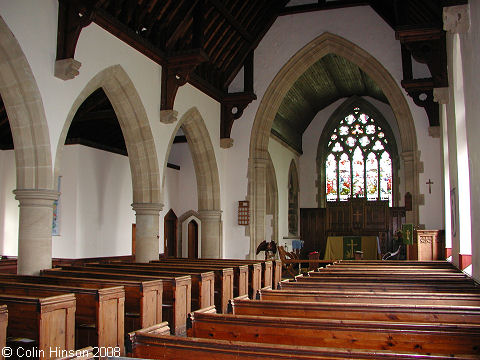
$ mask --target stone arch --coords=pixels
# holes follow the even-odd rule
[[[402,156],[405,172],[405,191],[413,194],[413,210],[407,214],[407,222],[418,224],[419,186],[419,157],[416,133],[413,118],[406,100],[396,81],[380,62],[367,52],[355,44],[339,36],[326,32],[309,43],[300,50],[282,67],[268,87],[261,101],[255,117],[251,133],[249,156],[249,177],[248,196],[253,211],[250,224],[250,257],[254,257],[256,246],[261,242],[264,235],[265,197],[265,171],[270,133],[275,116],[284,98],[297,79],[311,66],[324,56],[333,53],[346,58],[358,66],[377,83],[387,98],[397,121],[400,134],[401,146],[403,150]]]
[[[17,189],[53,189],[52,162],[48,129],[42,98],[32,71],[28,62],[17,40],[1,16],[0,19],[0,93],[4,102],[10,124],[14,145],[16,168]]]
[[[153,136],[144,106],[133,83],[123,68],[119,65],[114,65],[105,69],[92,78],[79,95],[73,104],[65,122],[59,141],[56,154],[55,171],[56,176],[60,173],[61,157],[68,131],[74,116],[80,106],[90,94],[99,88],[104,90],[116,114],[124,137],[128,155],[132,177],[133,197],[134,208],[138,204],[154,204],[160,208],[160,180],[157,157]]]
[[[178,123],[170,141],[166,156],[164,168],[166,168],[167,161],[169,156],[175,135],[181,126],[186,137],[193,160],[197,180],[198,200],[198,211],[211,210],[220,210],[220,188],[219,177],[215,153],[213,147],[209,134],[203,119],[197,108],[193,107],[186,112],[181,118]]]
[[[163,185],[165,182],[165,171],[168,158],[175,135],[181,126],[186,137],[193,160],[197,183],[198,205],[198,210],[202,224],[201,234],[202,238],[202,243],[201,252],[203,257],[208,257],[221,258],[223,253],[221,212],[220,207],[220,185],[218,169],[214,150],[208,130],[200,113],[196,107],[191,107],[181,118],[172,134],[169,144],[165,159]]]

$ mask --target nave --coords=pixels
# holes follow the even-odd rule
[[[280,359],[284,358],[313,359],[410,359],[479,358],[480,351],[480,288],[476,282],[446,261],[355,261],[339,260],[291,278],[282,278],[282,266],[279,260],[253,261],[246,260],[165,258],[147,263],[135,263],[127,257],[93,259],[57,260],[54,268],[42,271],[39,277],[1,273],[0,278],[0,302],[2,306],[1,341],[18,354],[28,344],[32,354],[42,359],[52,359],[62,350],[65,354],[82,356],[90,349],[90,355],[130,357],[148,359]],[[38,328],[26,324],[35,315],[38,320]]]

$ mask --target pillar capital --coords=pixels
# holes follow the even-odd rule
[[[15,199],[19,201],[20,205],[41,206],[48,206],[51,202],[51,206],[53,206],[53,201],[57,200],[60,194],[58,191],[45,189],[17,189],[12,192],[15,194]]]
[[[204,221],[218,221],[221,219],[221,215],[222,211],[220,210],[199,210],[198,212],[201,220]]]
[[[444,30],[454,34],[457,33],[466,33],[469,31],[470,25],[469,7],[468,3],[463,5],[459,5],[447,7],[443,7],[443,28]]]
[[[449,94],[448,92],[449,88],[447,87],[437,87],[439,88],[434,88],[433,91],[434,101],[440,104],[448,104],[449,100]]]
[[[161,210],[162,212],[164,204],[160,203],[132,203],[131,205],[133,210],[136,212],[136,215],[158,215]]]

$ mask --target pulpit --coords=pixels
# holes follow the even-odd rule
[[[414,244],[410,246],[409,256],[409,260],[440,260],[444,259],[444,246],[445,248],[444,239],[444,230],[416,230],[416,237],[414,237]]]

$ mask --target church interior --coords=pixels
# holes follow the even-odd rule
[[[378,359],[476,358],[480,357],[480,239],[480,201],[480,142],[473,138],[480,133],[480,73],[480,2],[469,0],[0,0],[0,348],[13,350],[13,355],[2,351],[0,358],[72,358],[108,357],[229,359],[286,358],[313,359],[367,358]],[[25,326],[26,318],[36,319],[35,326]]]

